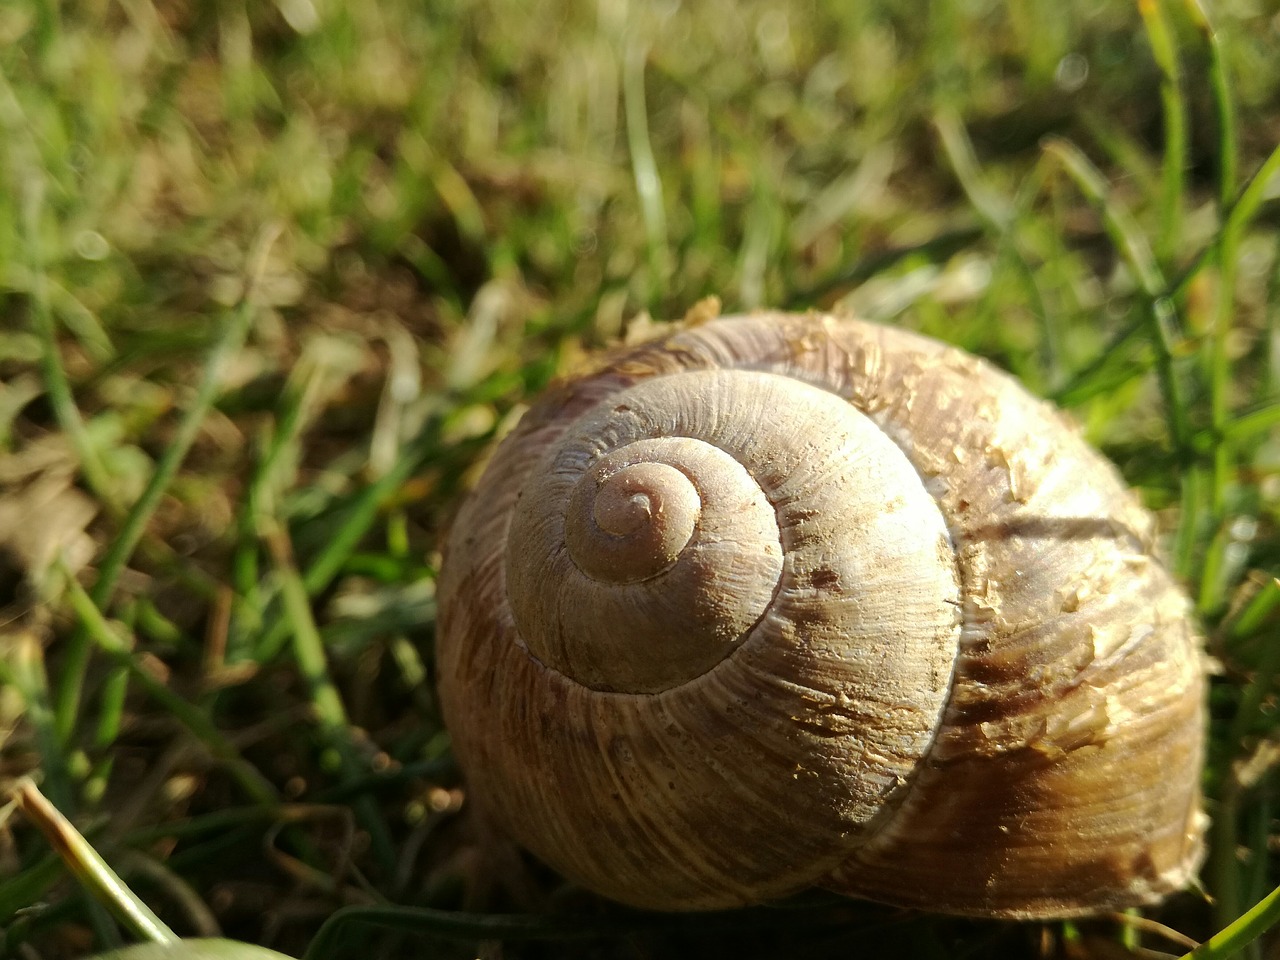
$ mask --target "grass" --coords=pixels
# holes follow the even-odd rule
[[[1196,602],[1215,663],[1205,789],[1214,823],[1204,898],[1188,892],[1148,915],[1201,942],[1238,919],[1263,930],[1275,922],[1262,900],[1280,881],[1274,856],[1280,603],[1280,209],[1280,19],[1260,8],[1159,0],[1000,4],[967,0],[863,4],[458,2],[18,1],[0,7],[0,790],[30,776],[177,935],[224,935],[309,957],[340,955],[354,943],[371,956],[848,956],[1109,956],[1134,946],[1176,954],[1185,949],[1119,917],[1082,924],[1019,925],[918,918],[819,897],[733,916],[666,918],[611,910],[491,838],[468,816],[431,685],[432,592],[440,534],[490,441],[549,379],[648,316],[671,319],[712,293],[731,311],[766,305],[841,307],[932,334],[991,358],[1070,410],[1162,519],[1170,563]],[[33,825],[9,807],[0,816],[0,957],[71,958],[127,940],[111,916],[76,890]],[[1196,956],[1262,955],[1218,938]]]

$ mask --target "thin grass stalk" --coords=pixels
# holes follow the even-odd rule
[[[278,801],[274,787],[252,766],[201,711],[170,689],[137,662],[125,641],[119,638],[98,607],[65,567],[60,563],[60,568],[66,578],[68,597],[72,609],[79,618],[87,636],[97,647],[128,672],[130,676],[153,700],[170,713],[218,759],[226,765],[229,771],[249,796],[258,803],[274,807]]]
[[[1259,168],[1231,207],[1220,235],[1224,235],[1230,230],[1243,231],[1257,214],[1259,208],[1268,198],[1267,193],[1270,183],[1280,172],[1280,145],[1277,145]]]
[[[1225,220],[1214,240],[1213,256],[1219,267],[1216,302],[1209,352],[1209,386],[1213,453],[1209,504],[1221,527],[1206,556],[1206,574],[1220,563],[1229,538],[1221,535],[1225,530],[1226,495],[1238,446],[1228,435],[1230,415],[1229,391],[1231,383],[1227,341],[1233,315],[1240,241],[1260,202],[1260,190],[1271,177],[1270,167],[1280,153],[1275,150],[1235,203],[1238,161],[1235,110],[1221,38],[1198,0],[1184,0],[1191,21],[1201,33],[1209,54],[1209,75],[1218,126],[1218,201]],[[1238,841],[1240,789],[1233,767],[1224,772],[1224,785],[1215,820],[1210,865],[1215,897],[1215,914],[1223,925],[1239,915],[1242,892],[1240,870],[1236,855]],[[1229,728],[1228,745],[1236,755],[1254,723],[1280,663],[1272,643],[1243,694]],[[1223,602],[1220,577],[1204,577],[1198,605],[1203,613],[1218,609]],[[1280,596],[1279,584],[1274,580],[1259,596]]]
[[[31,321],[41,345],[41,374],[55,418],[74,449],[86,484],[110,512],[119,514],[120,509],[108,472],[88,434],[75,402],[68,378],[62,364],[57,339],[56,326],[50,306],[48,284],[40,227],[44,187],[43,180],[34,176],[28,183],[24,201],[24,242],[29,258],[29,289],[31,300]]]
[[[1210,576],[1210,571],[1221,567],[1230,543],[1226,500],[1234,475],[1236,448],[1225,438],[1230,418],[1231,365],[1226,346],[1235,312],[1236,262],[1239,258],[1240,238],[1234,227],[1223,235],[1217,251],[1217,290],[1211,339],[1208,345],[1208,387],[1213,450],[1208,491],[1208,509],[1220,532],[1208,544],[1197,604],[1200,613],[1212,613],[1224,603],[1223,586],[1220,577]]]
[[[953,110],[945,109],[935,114],[934,123],[950,166],[975,211],[997,243],[995,276],[1002,263],[1012,262],[1036,315],[1040,317],[1043,334],[1041,357],[1050,382],[1056,384],[1061,378],[1059,366],[1064,352],[1058,324],[1054,320],[1032,264],[1024,253],[1019,238],[1019,224],[1042,189],[1046,174],[1045,165],[1039,162],[1021,186],[1017,197],[1011,201],[994,191],[983,177],[971,140],[959,117]],[[993,279],[987,296],[988,302],[997,285]]]
[[[281,581],[281,591],[287,618],[290,622],[294,656],[307,687],[325,745],[339,757],[343,781],[359,778],[367,767],[351,734],[351,728],[344,704],[330,674],[322,641],[311,611],[308,593],[293,561],[292,547],[283,529],[275,519],[267,519],[264,537]],[[366,794],[353,799],[357,815],[370,836],[372,850],[381,867],[388,873],[393,872],[396,858],[388,827],[376,803]]]
[[[1232,571],[1227,552],[1236,541],[1231,519],[1218,513],[1210,502],[1210,516],[1216,520],[1216,529],[1205,548],[1200,567],[1199,589],[1195,599],[1197,611],[1203,616],[1208,617],[1218,612],[1226,601],[1226,595],[1230,587],[1228,579]],[[1209,471],[1211,489],[1208,499],[1212,499],[1213,471]]]
[[[1183,468],[1179,478],[1181,507],[1178,526],[1174,538],[1173,561],[1175,573],[1190,580],[1199,541],[1202,510],[1207,487],[1202,468],[1193,458],[1189,409],[1174,356],[1174,345],[1178,337],[1178,321],[1176,308],[1162,273],[1144,237],[1128,212],[1112,201],[1107,183],[1101,173],[1073,143],[1052,137],[1042,149],[1058,160],[1085,196],[1101,210],[1106,231],[1132,271],[1144,295],[1149,339],[1155,349],[1155,366],[1164,402],[1172,443]]]
[[[933,124],[950,166],[971,205],[991,234],[1004,237],[1013,227],[1014,209],[1008,201],[989,187],[983,178],[973,145],[958,115],[954,110],[946,109],[934,114]]]
[[[1246,891],[1251,902],[1260,900],[1270,885],[1268,877],[1270,860],[1269,851],[1274,809],[1274,797],[1275,783],[1274,778],[1266,778],[1255,792],[1254,814],[1248,834],[1250,842],[1248,847],[1252,852],[1251,864],[1248,872]]]
[[[1180,960],[1225,960],[1236,955],[1274,925],[1280,922],[1280,888],[1279,886],[1248,911],[1194,950],[1184,955]]]
[[[1183,4],[1194,27],[1200,32],[1209,56],[1208,72],[1217,122],[1218,199],[1220,207],[1225,210],[1235,196],[1238,171],[1238,143],[1236,109],[1230,80],[1224,41],[1221,34],[1213,25],[1201,0],[1183,0]]]
[[[1280,423],[1280,403],[1270,403],[1255,409],[1235,415],[1222,430],[1222,438],[1230,444],[1239,444],[1254,439],[1259,435],[1267,433]]]
[[[1214,912],[1220,926],[1226,926],[1241,914],[1240,870],[1237,858],[1241,788],[1234,766],[1229,764],[1222,774],[1222,785],[1214,814],[1208,871],[1211,880],[1215,906]],[[1275,676],[1280,669],[1280,644],[1270,643],[1265,646],[1262,657],[1244,690],[1231,721],[1225,741],[1231,748],[1230,760],[1237,756],[1260,718],[1263,705],[1272,688]],[[1254,599],[1242,617],[1242,622],[1252,610],[1268,610],[1280,596],[1280,580],[1273,579]],[[1236,635],[1243,635],[1238,622],[1231,632]]]
[[[1114,359],[1118,352],[1125,348],[1147,324],[1146,317],[1140,317],[1124,326],[1112,336],[1103,349],[1091,360],[1082,366],[1067,380],[1065,384],[1051,393],[1050,398],[1060,405],[1070,406],[1074,396],[1098,376]]]
[[[272,431],[263,439],[263,451],[250,480],[246,497],[238,518],[239,541],[233,562],[238,611],[261,624],[266,603],[259,578],[259,551],[261,546],[257,518],[267,512],[267,504],[273,502],[278,469],[285,454],[296,442],[303,423],[304,401],[308,392],[308,385],[291,382],[286,388]]]
[[[650,275],[648,279],[648,300],[651,308],[665,285],[668,259],[667,252],[668,237],[662,184],[650,137],[645,91],[645,72],[648,56],[648,46],[634,35],[627,41],[623,59],[623,105],[633,175],[646,235]]]
[[[1269,182],[1280,172],[1280,145],[1276,146],[1253,176],[1235,201],[1229,206],[1222,226],[1205,248],[1198,252],[1191,262],[1182,272],[1169,291],[1169,295],[1177,297],[1185,293],[1191,282],[1205,267],[1213,261],[1222,238],[1228,229],[1236,227],[1242,231],[1254,220],[1259,208],[1267,199],[1266,193]]]
[[[313,597],[328,587],[376,521],[384,505],[392,498],[405,482],[438,448],[443,416],[439,413],[428,422],[415,440],[404,446],[392,467],[354,497],[342,523],[327,539],[317,554],[301,572],[302,583],[308,597]],[[291,636],[289,619],[278,615],[266,621],[255,651],[255,660],[266,662],[277,657]],[[466,402],[462,399],[457,399],[460,405]]]
[[[1202,508],[1207,498],[1207,487],[1206,470],[1196,461],[1185,465],[1179,479],[1179,508],[1178,522],[1173,537],[1171,562],[1173,570],[1182,581],[1190,583],[1195,580],[1196,558],[1201,539]]]
[[[33,904],[41,901],[52,887],[64,877],[65,873],[61,862],[55,854],[48,854],[0,884],[0,930],[16,925],[12,920],[15,914],[27,909]]]
[[[122,843],[132,847],[144,847],[166,839],[187,839],[211,833],[223,833],[233,828],[260,822],[264,826],[290,819],[291,805],[284,804],[277,808],[271,809],[258,805],[238,806],[217,811],[135,828],[123,836]]]
[[[255,288],[265,268],[265,260],[281,229],[273,226],[260,235],[253,255],[244,294],[235,310],[228,316],[222,333],[209,356],[193,404],[181,421],[173,441],[159,461],[146,487],[133,507],[100,566],[98,578],[90,595],[99,607],[104,607],[109,600],[117,579],[131,555],[147,524],[193,443],[216,398],[227,363],[240,351],[256,313]]]
[[[225,368],[244,342],[256,311],[255,300],[256,285],[265,268],[266,258],[280,231],[277,225],[261,232],[249,262],[248,277],[240,304],[228,317],[222,333],[209,356],[193,404],[181,420],[173,441],[159,460],[144,490],[132,507],[99,566],[98,577],[89,595],[95,607],[106,609],[118,579],[144,532],[146,527],[191,447],[217,395]],[[55,705],[57,728],[64,743],[69,741],[76,727],[89,655],[89,644],[82,630],[74,631],[66,651]]]
[[[1235,449],[1224,437],[1230,414],[1230,363],[1227,351],[1227,341],[1234,313],[1239,247],[1245,224],[1240,221],[1230,221],[1220,233],[1217,254],[1219,269],[1216,305],[1210,351],[1209,376],[1211,420],[1215,441],[1210,499],[1211,508],[1221,524],[1225,523],[1226,495],[1231,478]],[[1220,212],[1225,213],[1236,193],[1237,157],[1235,112],[1220,35],[1211,26],[1206,12],[1196,0],[1184,0],[1192,22],[1200,31],[1209,54],[1209,76],[1218,124],[1218,199]],[[1216,609],[1222,601],[1217,591],[1207,594],[1202,590],[1201,611]]]
[[[1139,0],[1138,6],[1154,58],[1161,73],[1161,97],[1165,139],[1162,164],[1162,184],[1156,254],[1162,264],[1171,264],[1176,254],[1176,245],[1181,232],[1185,170],[1187,159],[1187,112],[1181,89],[1181,71],[1178,57],[1176,40],[1167,18],[1162,0]]]
[[[1258,633],[1272,614],[1280,605],[1280,581],[1274,578],[1268,581],[1250,597],[1236,616],[1230,622],[1226,631],[1226,638],[1233,643],[1245,640]]]
[[[137,936],[148,941],[165,944],[178,942],[178,937],[128,887],[97,852],[62,814],[40,792],[33,782],[24,779],[13,791],[21,809],[47,839],[79,882],[94,895],[98,902],[106,905]]]
[[[1050,137],[1045,140],[1042,148],[1045,154],[1056,160],[1071,178],[1081,192],[1102,214],[1104,229],[1114,246],[1130,269],[1143,292],[1154,301],[1167,295],[1166,285],[1160,267],[1142,230],[1129,212],[1112,199],[1109,185],[1101,172],[1074,143],[1059,137]]]
[[[74,799],[68,759],[61,740],[58,736],[52,708],[42,645],[34,634],[24,630],[7,638],[8,648],[4,657],[0,657],[0,685],[9,686],[17,690],[25,706],[25,720],[30,726],[35,744],[40,753],[46,789],[57,804],[71,810]]]
[[[221,930],[218,920],[211,908],[191,882],[177,873],[165,862],[153,854],[141,852],[135,849],[124,848],[115,850],[113,854],[123,874],[135,883],[140,881],[162,894],[168,903],[177,908],[185,917],[186,922],[184,926],[190,936],[201,938],[219,937]]]
[[[1132,217],[1111,199],[1109,188],[1103,175],[1073,143],[1052,137],[1043,145],[1045,153],[1056,158],[1087,199],[1100,209],[1107,233],[1132,272],[1147,300],[1147,328],[1156,351],[1156,364],[1172,440],[1180,456],[1185,456],[1190,446],[1191,434],[1186,402],[1174,362],[1177,317],[1175,307],[1166,292],[1166,284],[1149,246]]]
[[[1210,503],[1215,515],[1221,518],[1226,508],[1226,493],[1231,477],[1234,450],[1223,438],[1231,414],[1230,401],[1231,372],[1227,344],[1235,309],[1235,292],[1242,226],[1237,222],[1224,229],[1217,252],[1219,270],[1215,313],[1209,352],[1209,384],[1211,423],[1215,440]]]
[[[828,297],[834,292],[846,287],[855,287],[906,261],[920,259],[932,263],[941,263],[981,241],[988,234],[983,228],[973,227],[946,232],[923,242],[892,249],[866,257],[830,276],[814,286],[797,291],[782,302],[787,309],[808,307]]]
[[[85,784],[85,794],[95,800],[104,794],[114,763],[114,755],[109,752],[121,729],[130,676],[125,668],[117,666],[111,669],[103,683],[99,697],[100,705],[97,724],[94,732],[93,751],[102,758]]]
[[[1240,869],[1237,855],[1239,832],[1239,786],[1233,769],[1228,768],[1224,773],[1222,784],[1213,810],[1209,836],[1209,854],[1206,872],[1206,879],[1213,896],[1213,915],[1216,927],[1223,930],[1241,915]]]

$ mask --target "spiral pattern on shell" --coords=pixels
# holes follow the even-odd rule
[[[952,912],[1012,916],[1070,915],[1149,901],[1183,884],[1198,861],[1202,828],[1195,782],[1202,749],[1203,675],[1184,600],[1150,552],[1150,518],[1061,416],[981,361],[911,334],[830,317],[773,314],[705,323],[643,346],[542,398],[494,455],[478,490],[456,520],[440,582],[438,661],[445,714],[472,791],[514,837],[565,874],[613,898],[642,906],[682,909],[754,903],[817,885],[873,899]]]

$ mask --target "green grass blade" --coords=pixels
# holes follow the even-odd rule
[[[74,797],[70,778],[68,758],[56,730],[52,708],[43,648],[35,634],[25,630],[0,633],[0,641],[5,645],[0,660],[0,686],[12,686],[23,699],[26,709],[26,719],[32,729],[35,743],[41,754],[46,788],[56,804],[66,809],[71,809]]]
[[[177,719],[217,758],[225,763],[231,773],[250,797],[259,803],[274,806],[278,800],[274,788],[256,769],[249,764],[203,712],[174,692],[136,661],[125,641],[118,636],[92,599],[63,566],[62,570],[66,578],[69,602],[85,630],[87,636],[108,656],[129,673],[130,677],[154,700]]]
[[[391,468],[362,490],[353,498],[341,523],[302,571],[302,583],[308,597],[314,597],[329,586],[378,518],[383,507],[421,465],[438,452],[440,445],[440,432],[445,420],[444,411],[438,411],[424,426],[415,440],[405,445]],[[290,625],[287,619],[277,615],[266,622],[254,656],[262,663],[277,657],[290,637]],[[465,406],[464,398],[455,398],[453,402]]]
[[[174,943],[178,937],[135,895],[97,852],[62,814],[45,798],[30,779],[19,783],[14,792],[21,809],[43,834],[79,882],[114,913],[137,936],[156,943]]]
[[[24,242],[29,258],[31,319],[42,346],[41,371],[50,402],[59,425],[76,451],[82,474],[87,485],[112,512],[119,512],[119,507],[109,475],[86,431],[61,360],[49,297],[49,285],[40,236],[40,225],[44,188],[41,180],[34,178],[27,184],[24,215]]]
[[[323,643],[313,617],[306,588],[293,562],[292,548],[282,527],[274,520],[268,520],[264,536],[280,578],[283,601],[293,640],[293,652],[299,669],[307,685],[324,744],[337,754],[344,781],[361,777],[368,767],[351,735],[352,728],[340,695],[330,675]],[[369,834],[373,850],[383,870],[390,874],[394,869],[396,855],[390,839],[390,831],[376,803],[366,794],[354,798],[357,815]]]
[[[1045,153],[1056,158],[1081,191],[1101,211],[1105,228],[1113,243],[1133,273],[1147,299],[1147,327],[1151,342],[1156,347],[1157,365],[1172,440],[1176,449],[1184,453],[1190,448],[1191,433],[1185,396],[1174,361],[1177,320],[1174,304],[1167,295],[1164,277],[1141,230],[1128,212],[1111,198],[1109,186],[1102,174],[1073,143],[1052,137],[1044,146]]]
[[[132,506],[99,566],[98,577],[90,593],[91,601],[100,609],[106,609],[118,578],[142,536],[146,527],[191,447],[216,398],[225,368],[244,342],[255,314],[254,289],[269,250],[279,232],[277,227],[262,232],[250,261],[249,277],[240,305],[227,318],[222,332],[209,356],[193,403],[180,422],[173,441],[161,457],[138,500]],[[56,700],[57,728],[64,742],[69,740],[77,723],[89,649],[82,632],[76,631],[68,645]]]
[[[1213,26],[1202,0],[1182,0],[1190,20],[1201,35],[1209,56],[1208,70],[1217,123],[1218,202],[1222,210],[1228,208],[1236,194],[1236,181],[1238,174],[1238,139],[1235,100],[1231,86],[1225,41],[1221,33]]]
[[[1226,960],[1237,955],[1265,932],[1280,922],[1280,886],[1234,922],[1192,951],[1184,955],[1180,960]]]
[[[1267,192],[1272,182],[1280,173],[1280,145],[1277,145],[1262,164],[1241,193],[1238,200],[1231,207],[1222,231],[1224,235],[1229,230],[1243,231],[1253,220],[1262,204],[1269,199]]]
[[[1176,254],[1183,216],[1184,171],[1187,164],[1187,112],[1181,89],[1181,71],[1178,58],[1176,40],[1167,18],[1162,0],[1139,0],[1138,5],[1153,55],[1161,73],[1161,96],[1165,138],[1162,169],[1162,184],[1156,254],[1162,264],[1171,264]]]
[[[202,424],[214,404],[226,365],[238,351],[246,338],[257,308],[248,290],[238,307],[226,317],[224,327],[209,356],[192,406],[183,417],[173,440],[160,459],[145,489],[131,510],[101,564],[91,595],[95,603],[102,607],[108,603],[118,577],[131,556],[147,524],[195,440]],[[265,248],[258,256],[265,257]],[[263,243],[262,247],[269,248],[269,243]]]
[[[633,176],[648,242],[649,276],[648,280],[649,300],[653,304],[665,286],[668,259],[666,214],[661,180],[650,137],[645,91],[645,71],[649,47],[634,37],[627,44],[623,64],[623,103]]]
[[[1102,215],[1104,228],[1145,294],[1154,300],[1166,296],[1166,285],[1160,267],[1142,230],[1129,212],[1111,197],[1110,187],[1102,173],[1074,143],[1057,137],[1051,137],[1044,142],[1043,149],[1046,155],[1055,159],[1068,174],[1087,199],[1097,207]]]
[[[9,927],[15,914],[42,900],[53,886],[64,877],[64,871],[60,860],[54,855],[50,854],[0,884],[0,928]]]

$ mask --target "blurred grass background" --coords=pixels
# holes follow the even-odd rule
[[[432,585],[441,531],[487,446],[536,391],[587,351],[642,332],[714,294],[729,312],[767,306],[838,308],[921,330],[989,357],[1071,410],[1163,519],[1171,564],[1196,600],[1217,665],[1207,790],[1215,823],[1204,898],[1189,893],[1152,914],[1197,940],[1228,923],[1280,881],[1274,860],[1280,545],[1280,401],[1280,7],[1272,0],[1173,0],[810,2],[492,0],[364,3],[357,0],[12,0],[0,6],[0,789],[28,773],[179,934],[218,932],[301,955],[323,920],[342,906],[404,904],[467,912],[405,932],[355,933],[367,956],[1118,956],[1137,946],[1179,954],[1178,944],[1119,925],[1015,925],[908,918],[891,910],[808,899],[789,910],[671,921],[619,912],[561,884],[471,819],[431,690]],[[0,809],[0,957],[73,958],[126,938],[108,914],[77,891],[41,837],[10,808]]]

